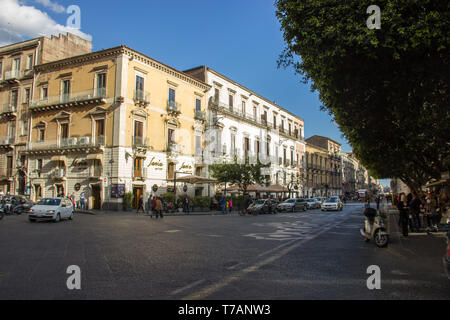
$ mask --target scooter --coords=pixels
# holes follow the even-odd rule
[[[366,208],[364,212],[366,218],[364,226],[364,231],[362,228],[360,231],[361,235],[362,235],[366,242],[373,240],[378,247],[382,248],[387,247],[389,240],[389,236],[386,229],[384,225],[383,219],[379,216],[376,209],[370,208]]]

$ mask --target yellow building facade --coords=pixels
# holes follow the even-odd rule
[[[150,194],[160,194],[172,190],[174,173],[194,174],[196,164],[195,150],[201,149],[206,93],[210,87],[204,83],[126,46],[113,48],[40,65],[35,67],[35,89],[30,107],[31,115],[31,138],[24,153],[29,159],[28,170],[32,187],[32,199],[43,197],[74,194],[77,200],[83,192],[88,201],[88,208],[121,209],[123,192],[133,192],[136,200],[142,196],[146,201]],[[192,195],[194,189],[187,192]]]

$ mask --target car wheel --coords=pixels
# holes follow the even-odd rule
[[[69,220],[73,220],[74,215],[73,210],[70,216],[69,215]]]
[[[61,218],[60,213],[58,213],[55,219],[55,222],[60,222],[61,220]]]
[[[291,211],[293,212],[291,213],[295,213],[295,206],[293,206]]]

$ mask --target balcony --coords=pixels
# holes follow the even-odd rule
[[[35,100],[30,103],[30,111],[36,111],[55,110],[69,107],[90,105],[93,104],[106,104],[106,88],[97,88],[91,90],[80,92],[68,94],[63,94],[56,96],[50,96],[39,100]]]
[[[132,136],[133,148],[147,148],[150,144],[150,143],[149,139],[144,137],[138,136],[134,136],[133,138]]]
[[[7,137],[0,137],[0,147],[11,147],[15,142],[15,137],[5,136]]]
[[[206,113],[204,111],[196,110],[195,109],[194,115],[194,119],[203,121],[206,120]]]
[[[0,116],[11,117],[15,117],[17,116],[16,111],[17,113],[17,104],[6,103],[4,104],[3,105],[1,110],[0,108]]]
[[[92,149],[93,152],[98,151],[94,149],[99,149],[104,146],[105,140],[104,136],[98,136],[94,139],[90,136],[85,136],[83,137],[74,137],[57,140],[52,140],[36,141],[28,143],[27,147],[27,151],[37,152],[41,152],[46,151],[52,153],[52,151],[56,152],[60,150],[81,150]]]
[[[167,152],[172,155],[175,156],[179,155],[179,147],[176,143],[172,142],[169,142],[167,146]]]
[[[13,169],[11,168],[5,168],[1,170],[0,171],[0,180],[6,181],[4,180],[12,181],[13,173]]]
[[[267,121],[263,121],[263,119],[258,119],[257,115],[253,114],[249,114],[242,110],[242,106],[232,108],[227,104],[225,104],[211,98],[209,105],[212,110],[222,114],[230,116],[235,118],[239,120],[245,121],[254,125],[257,125],[264,128],[268,128],[269,123]]]
[[[66,169],[60,168],[56,169],[55,169],[49,173],[49,178],[56,180],[65,180],[66,178]]]
[[[146,92],[148,91],[140,90],[134,90],[134,96],[133,94],[135,104],[139,106],[146,107],[150,102],[150,93]]]
[[[181,112],[181,104],[180,104],[176,102],[171,100],[167,100],[167,110],[169,114],[169,115],[178,116]]]

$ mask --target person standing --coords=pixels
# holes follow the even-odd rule
[[[152,197],[150,194],[147,202],[147,215],[152,216]]]
[[[185,198],[183,202],[184,208],[184,210],[183,211],[188,214],[189,214],[189,199],[186,195]]]
[[[228,205],[229,213],[231,214],[233,208],[233,204],[232,199],[230,199]]]
[[[401,227],[403,236],[407,237],[408,235],[408,220],[409,215],[406,200],[404,193],[401,193],[398,197],[397,203],[397,207],[399,211],[399,224]]]
[[[152,216],[154,215],[157,219],[158,215],[158,211],[157,213],[156,208],[157,197],[155,196],[153,198],[152,196],[151,202],[151,206]]]
[[[85,210],[85,195],[83,191],[80,195],[80,204],[81,210]]]
[[[377,210],[379,210],[380,206],[381,198],[382,197],[378,195],[376,198],[376,202]]]
[[[420,208],[422,204],[422,203],[418,195],[414,191],[413,195],[413,199],[409,202],[409,206],[411,213],[413,221],[413,224],[415,231],[419,231],[421,229],[420,214]]]
[[[155,209],[156,213],[156,217],[157,219],[159,214],[160,218],[163,218],[162,207],[162,202],[160,198],[157,198],[156,201],[156,205]]]

